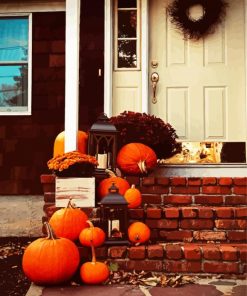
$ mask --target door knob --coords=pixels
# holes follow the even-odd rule
[[[157,72],[153,72],[151,75],[151,79],[153,92],[152,102],[153,104],[157,103],[156,92],[157,82],[158,84],[159,78],[159,74]]]

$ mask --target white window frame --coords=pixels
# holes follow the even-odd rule
[[[31,115],[32,92],[32,14],[30,13],[16,13],[6,14],[0,13],[0,18],[3,17],[17,17],[15,18],[26,16],[28,17],[28,58],[27,62],[28,66],[28,91],[27,89],[28,95],[28,103],[26,108],[26,106],[22,107],[23,106],[13,107],[0,107],[0,115],[10,116],[17,115]],[[1,62],[1,66],[5,64],[5,62]],[[11,64],[11,60],[10,62],[6,62],[6,64]],[[13,65],[15,64],[17,63],[13,63]]]
[[[115,1],[114,2],[114,71],[140,71],[141,69],[141,33],[140,35],[141,29],[141,7],[140,0],[135,0],[137,1],[137,5],[136,7],[124,8],[118,8],[118,0],[117,0]],[[137,62],[137,66],[132,68],[130,67],[122,67],[120,68],[117,66],[118,62],[118,39],[119,41],[118,34],[118,11],[127,11],[131,10],[136,10],[137,16],[137,17],[136,38],[122,38],[122,40],[136,40],[136,50]]]

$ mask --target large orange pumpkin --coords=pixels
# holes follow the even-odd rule
[[[54,213],[50,219],[50,224],[54,230],[58,237],[62,237],[67,238],[71,240],[75,240],[79,238],[80,233],[83,229],[87,227],[87,223],[88,217],[81,209],[72,207],[71,200],[70,200],[67,207],[65,208],[60,209]]]
[[[124,195],[125,198],[128,203],[128,208],[136,208],[140,206],[142,202],[142,198],[141,193],[136,187],[135,189],[135,185],[132,185],[130,189],[129,187],[128,191],[127,189]]]
[[[46,221],[45,225],[47,229],[48,236],[45,238],[40,238],[32,242],[26,249],[23,256],[22,263],[23,270],[26,276],[33,282],[40,285],[50,285],[62,283],[70,279],[74,274],[79,266],[80,258],[78,249],[74,243],[70,240],[65,238],[57,238],[53,232],[49,224]]]
[[[112,185],[113,182],[117,188],[118,187],[120,196],[121,195],[124,195],[125,191],[130,188],[130,186],[127,180],[124,179],[115,175],[112,171],[108,170],[106,170],[110,176],[108,177],[110,178],[103,179],[99,184],[97,190],[98,195],[100,199],[101,199],[107,195],[109,194],[109,189]]]
[[[129,239],[132,243],[139,244],[143,243],[149,240],[150,238],[150,230],[148,226],[142,222],[135,222],[131,224],[128,229],[128,235]]]
[[[59,133],[55,139],[54,143],[53,152],[53,157],[64,154],[64,151],[65,133],[64,131],[60,133]],[[87,154],[87,145],[88,135],[86,132],[82,131],[79,130],[77,134],[78,147],[77,150],[84,154]]]
[[[102,229],[98,227],[94,227],[93,223],[91,221],[87,221],[87,222],[90,226],[91,227],[84,228],[81,232],[79,238],[80,242],[82,245],[90,247],[92,244],[94,247],[98,247],[104,243],[105,239],[105,233]]]
[[[87,284],[98,284],[102,283],[108,279],[110,273],[108,267],[105,263],[101,262],[97,262],[96,257],[94,244],[91,244],[92,257],[92,261],[91,262],[87,262],[82,265],[80,269],[80,275],[83,282]]]
[[[154,151],[149,147],[141,143],[129,143],[122,147],[118,153],[117,158],[117,164],[120,170],[127,174],[134,175],[146,173],[156,166],[157,162],[157,157]]]

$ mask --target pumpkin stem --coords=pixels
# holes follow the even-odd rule
[[[47,239],[51,239],[53,240],[57,239],[57,238],[54,231],[53,230],[51,226],[48,222],[44,222],[45,228],[46,226],[47,235]]]
[[[108,169],[105,169],[105,171],[109,176],[110,177],[117,177],[117,175],[112,171]]]
[[[140,160],[137,164],[142,174],[143,173],[147,173],[145,161]]]
[[[92,233],[91,243],[92,259],[92,263],[95,264],[96,262],[96,257],[95,248],[92,242],[93,236],[93,231],[94,227],[93,223],[89,220],[85,221],[88,223],[92,231],[91,233]]]
[[[131,189],[135,189],[136,188],[134,183],[133,185],[132,183],[131,188]]]

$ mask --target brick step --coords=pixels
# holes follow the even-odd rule
[[[236,275],[247,273],[247,244],[202,244],[167,243],[161,244],[135,246],[110,246],[112,247],[103,246],[95,249],[98,260],[106,260],[110,263],[117,263],[120,269],[141,271],[141,270],[171,273],[194,273],[198,274],[202,273],[217,274],[238,274]],[[79,246],[80,255],[83,260],[88,260],[90,257],[90,250],[91,249]]]

